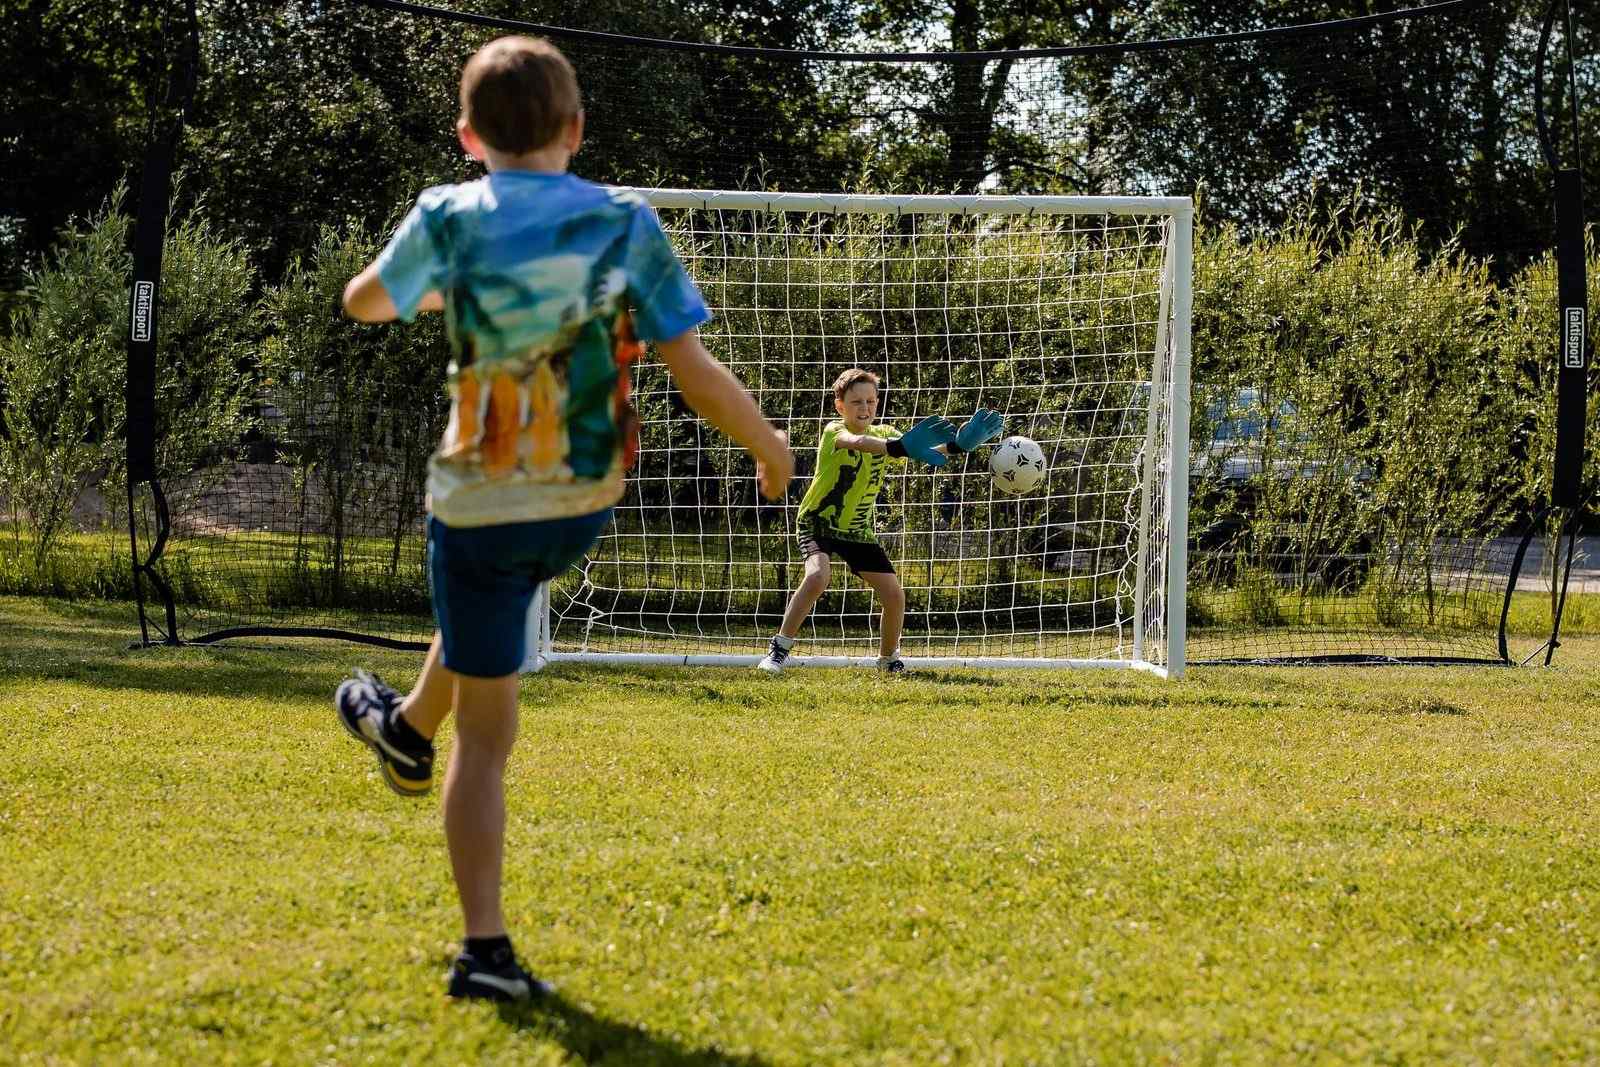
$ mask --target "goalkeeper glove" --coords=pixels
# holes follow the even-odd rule
[[[942,445],[947,445],[955,440],[957,432],[955,426],[945,418],[938,416],[928,416],[919,422],[907,433],[888,442],[888,455],[909,457],[935,467],[943,467],[948,461],[948,457],[937,449]]]
[[[1003,416],[991,409],[979,408],[971,418],[964,423],[958,432],[954,443],[956,448],[963,452],[970,452],[1002,433],[1004,426]]]

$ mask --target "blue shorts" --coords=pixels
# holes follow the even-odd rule
[[[557,576],[585,555],[613,514],[609,508],[588,515],[562,519],[453,529],[430,516],[427,525],[429,574],[435,618],[441,635],[443,664],[449,669],[473,677],[501,677],[518,672],[526,656],[527,614],[538,585]]]

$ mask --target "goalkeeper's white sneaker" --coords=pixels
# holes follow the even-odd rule
[[[791,658],[792,648],[784,648],[775,637],[770,644],[768,653],[757,665],[758,669],[769,674],[776,675],[781,674]]]
[[[908,669],[898,650],[894,654],[888,657],[880,656],[877,662],[877,669],[883,673],[896,676],[906,674]]]

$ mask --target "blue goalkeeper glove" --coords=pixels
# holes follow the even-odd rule
[[[955,440],[958,431],[952,422],[940,416],[928,416],[919,422],[907,433],[891,441],[890,455],[901,454],[935,467],[943,467],[948,461],[948,457],[938,450],[940,446],[949,444]]]
[[[956,447],[964,452],[970,452],[999,435],[1004,429],[1004,419],[998,412],[991,409],[979,408],[972,417],[963,424],[957,434],[955,441]]]

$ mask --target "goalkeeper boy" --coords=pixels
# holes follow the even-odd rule
[[[930,415],[903,436],[891,426],[876,424],[879,377],[862,368],[850,368],[839,375],[833,386],[834,406],[841,418],[826,425],[820,439],[815,473],[798,509],[797,522],[800,555],[805,559],[804,577],[788,603],[782,623],[758,669],[774,674],[781,673],[798,638],[803,621],[829,584],[832,556],[841,558],[852,572],[873,589],[882,605],[879,669],[896,675],[906,669],[899,650],[905,607],[904,590],[875,533],[875,506],[889,460],[915,460],[936,467],[945,466],[948,454],[973,450],[1002,432],[1003,420],[997,412],[980,408],[959,430],[946,419]]]
[[[453,709],[457,725],[444,787],[445,836],[464,918],[465,943],[450,972],[450,996],[523,1000],[545,988],[520,967],[507,933],[500,897],[506,812],[502,778],[518,727],[518,671],[525,654],[526,615],[537,586],[583,557],[609,519],[637,442],[627,365],[641,353],[639,339],[654,342],[689,406],[758,457],[764,494],[780,498],[794,468],[788,446],[733,375],[705,351],[695,330],[710,314],[642,197],[596,185],[566,173],[584,129],[578,85],[568,61],[546,40],[510,36],[491,42],[471,57],[462,72],[457,130],[463,149],[488,167],[482,180],[426,189],[379,257],[348,284],[344,297],[348,314],[363,321],[410,320],[419,310],[444,310],[455,357],[449,376],[450,418],[428,470],[428,564],[437,631],[418,684],[404,697],[364,671],[340,686],[335,702],[344,727],[376,753],[385,781],[403,795],[421,795],[431,788],[434,732]]]

